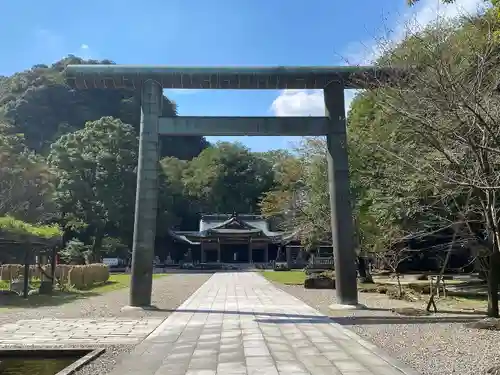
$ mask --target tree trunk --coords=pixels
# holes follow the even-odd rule
[[[358,271],[360,278],[366,278],[367,272],[366,267],[366,263],[365,259],[362,256],[358,256],[357,259],[358,267]]]
[[[358,256],[357,260],[358,266],[358,271],[360,278],[360,282],[365,283],[373,283],[373,279],[371,275],[367,266],[366,258],[361,256]]]
[[[396,276],[397,282],[399,294],[399,298],[402,298],[403,294],[402,283],[401,285],[400,276],[398,272],[397,271]]]
[[[500,252],[495,248],[489,258],[488,281],[488,307],[487,314],[489,317],[493,317],[498,318],[499,316],[499,298],[498,298],[500,275],[499,276],[500,264]]]
[[[91,254],[90,259],[91,257],[91,263],[100,262],[101,262],[101,248],[103,237],[103,231],[99,229],[97,229],[94,236],[91,250]]]

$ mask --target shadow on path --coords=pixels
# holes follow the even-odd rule
[[[337,323],[341,325],[360,325],[395,324],[419,324],[442,323],[464,323],[478,320],[484,317],[484,314],[480,314],[471,312],[465,312],[459,316],[404,316],[400,315],[384,316],[359,316],[333,317],[321,315],[290,314],[269,312],[226,310],[200,309],[179,309],[175,310],[165,309],[158,309],[157,311],[184,313],[215,314],[242,315],[247,315],[256,316],[256,322],[278,324],[302,324],[306,323],[319,324]],[[368,308],[360,311],[384,311],[389,312],[390,310],[384,309]]]
[[[392,317],[388,316],[353,316],[349,317],[318,317],[315,319],[308,318],[300,319],[256,319],[256,321],[261,323],[284,324],[298,324],[311,323],[322,324],[334,322],[338,324],[347,326],[356,325],[366,325],[409,324],[428,324],[451,323],[464,323],[478,320],[478,318],[466,317],[419,317],[397,316]]]

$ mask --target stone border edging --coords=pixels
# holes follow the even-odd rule
[[[73,363],[57,373],[54,375],[69,375],[73,374],[87,364],[97,358],[105,352],[105,348],[100,348],[92,351]]]
[[[9,351],[18,355],[23,352],[40,353],[47,352],[45,353],[70,352],[89,352],[77,360],[54,375],[69,375],[73,374],[85,365],[94,360],[104,353],[106,349],[102,348],[69,347],[46,346],[32,345],[27,346],[0,347],[0,353],[8,353]]]

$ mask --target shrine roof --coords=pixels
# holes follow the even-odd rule
[[[171,235],[178,240],[195,244],[196,239],[212,237],[221,235],[225,236],[232,235],[239,236],[244,235],[265,237],[269,239],[273,242],[280,241],[284,233],[269,230],[268,222],[262,216],[245,214],[241,215],[231,214],[214,214],[210,215],[202,215],[200,222],[200,231],[171,231]]]

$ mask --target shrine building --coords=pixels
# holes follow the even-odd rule
[[[292,236],[288,235],[284,232],[271,230],[268,221],[263,216],[248,214],[237,214],[208,214],[200,216],[199,231],[179,231],[171,230],[169,233],[176,245],[191,250],[193,261],[204,263],[267,263],[277,258],[279,248],[290,242]]]

